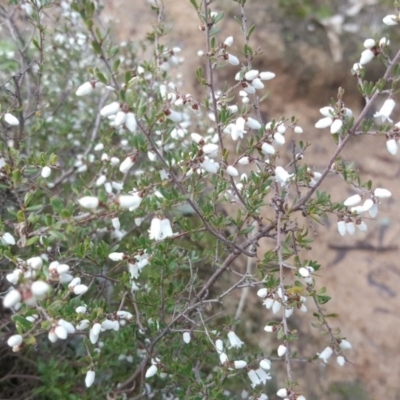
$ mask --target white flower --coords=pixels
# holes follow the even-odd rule
[[[88,371],[87,371],[85,379],[85,385],[87,388],[91,387],[95,379],[95,371],[91,370],[90,370]]]
[[[227,62],[232,65],[235,66],[239,65],[239,59],[235,56],[231,54],[228,54],[227,57]]]
[[[396,155],[398,150],[398,145],[396,139],[393,138],[386,141],[386,146],[389,153],[393,155]]]
[[[268,293],[268,289],[266,288],[262,288],[257,291],[257,296],[263,298],[265,298],[266,297]]]
[[[113,122],[115,127],[118,127],[125,123],[127,117],[127,113],[121,110],[119,111],[118,111]]]
[[[390,119],[390,116],[395,106],[395,102],[393,99],[389,98],[384,103],[381,108],[378,112],[374,114],[375,119],[376,118],[380,117],[383,123],[387,120],[390,122],[394,122]]]
[[[349,197],[344,201],[344,205],[349,207],[353,206],[357,204],[361,201],[361,196],[357,194]]]
[[[362,65],[364,65],[372,61],[375,56],[374,52],[368,48],[361,53],[361,57],[359,63]]]
[[[275,301],[273,298],[267,298],[263,301],[263,305],[265,305],[267,309],[270,309],[273,305]]]
[[[217,162],[212,159],[205,159],[201,164],[201,166],[205,171],[216,174],[218,172],[219,168],[220,167],[218,162]]]
[[[79,86],[75,93],[77,97],[78,96],[84,96],[89,94],[93,92],[94,90],[94,84],[90,81],[88,81]]]
[[[216,351],[217,349],[218,354],[221,354],[222,353],[224,348],[223,341],[221,339],[217,339],[215,343]]]
[[[273,137],[274,141],[277,145],[282,146],[284,143],[285,145],[285,140],[284,136],[280,133],[279,132],[275,132]]]
[[[259,71],[257,70],[251,70],[247,72],[246,72],[244,76],[245,79],[249,81],[251,81],[256,78],[258,77],[259,73]]]
[[[259,78],[262,80],[270,80],[274,78],[276,76],[275,73],[266,71],[267,72],[262,72],[259,74]]]
[[[283,398],[285,398],[288,394],[287,390],[286,388],[282,388],[277,391],[277,396]]]
[[[398,16],[394,15],[388,15],[384,17],[382,21],[383,21],[383,23],[389,26],[397,25],[399,20]]]
[[[81,278],[79,277],[75,277],[69,284],[68,286],[70,290],[71,289],[72,289],[77,285],[81,283]]]
[[[204,145],[202,149],[204,154],[205,154],[212,158],[216,156],[219,148],[220,147],[216,144],[211,143]]]
[[[378,208],[377,204],[374,204],[368,211],[369,215],[373,218],[375,218],[377,216],[378,212]]]
[[[135,115],[131,112],[128,112],[126,115],[125,123],[125,127],[132,133],[136,132],[137,128],[137,123]]]
[[[98,340],[101,329],[101,324],[96,322],[90,330],[89,334],[89,338],[92,344],[95,344]]]
[[[345,363],[345,358],[342,356],[338,356],[336,359],[336,360],[338,364],[338,365],[343,366]]]
[[[117,204],[122,208],[131,210],[132,211],[136,210],[140,205],[142,200],[142,198],[139,194],[135,194],[133,195],[122,195],[118,196],[117,200]]]
[[[257,90],[263,89],[265,87],[261,80],[262,79],[256,78],[251,82],[251,87],[252,87]]]
[[[234,167],[230,165],[229,165],[226,170],[229,175],[234,176],[238,176],[239,174],[238,170]]]
[[[95,145],[93,149],[95,151],[100,151],[104,149],[104,145],[103,143],[99,143]]]
[[[320,359],[322,359],[326,364],[328,361],[328,360],[333,353],[333,352],[332,348],[328,346],[321,352],[323,353],[317,353]]]
[[[5,113],[4,118],[4,119],[8,124],[13,126],[17,126],[19,125],[19,121],[15,116],[10,113]]]
[[[284,355],[285,355],[286,351],[287,351],[287,347],[284,345],[282,344],[278,347],[277,352],[278,356],[281,357]]]
[[[5,232],[2,236],[1,238],[1,242],[5,245],[15,245],[16,243],[16,242],[13,236],[9,232]]]
[[[298,272],[299,272],[299,274],[303,277],[308,277],[310,276],[310,272],[307,268],[303,267],[301,267]]]
[[[244,344],[236,334],[235,332],[231,331],[229,331],[228,334],[228,338],[230,342],[230,348],[234,347],[235,348],[240,348]]]
[[[48,339],[53,343],[54,343],[58,340],[58,336],[55,334],[54,329],[51,329],[48,333]]]
[[[389,45],[390,43],[390,41],[385,37],[384,37],[380,39],[379,43],[379,47],[383,48]]]
[[[352,345],[346,340],[341,340],[339,345],[342,350],[352,349]]]
[[[125,254],[122,252],[112,252],[114,253],[110,253],[108,257],[113,261],[122,261],[124,258]]]
[[[347,228],[346,230],[346,225],[345,221],[341,220],[337,222],[337,227],[339,232],[341,236],[344,236],[346,234]]]
[[[263,143],[261,150],[263,154],[269,154],[274,155],[276,151],[275,150],[273,146],[268,143]]]
[[[157,373],[158,369],[156,365],[154,365],[154,364],[150,366],[147,370],[145,376],[145,378],[149,378],[153,376]]]
[[[21,294],[18,290],[12,289],[6,294],[3,300],[3,306],[6,308],[10,308],[14,307],[17,303],[21,302],[22,297]]]
[[[240,158],[238,161],[239,164],[244,165],[248,165],[250,161],[249,157],[243,156],[245,157]]]
[[[272,310],[273,314],[276,314],[280,311],[281,307],[281,303],[282,302],[275,300],[272,306]]]
[[[303,133],[303,129],[299,126],[297,126],[294,128],[294,132],[297,134],[301,134]]]
[[[259,364],[261,368],[265,369],[266,370],[270,370],[271,368],[271,361],[267,359],[262,359]]]
[[[237,369],[242,369],[246,367],[247,366],[247,362],[243,360],[236,360],[238,361],[234,361],[234,368]]]
[[[88,288],[86,285],[82,284],[77,284],[79,285],[74,286],[73,291],[75,295],[81,295],[87,292]]]
[[[265,331],[269,333],[271,333],[275,331],[275,326],[271,325],[266,325],[264,328]]]
[[[250,128],[255,130],[259,130],[261,128],[261,124],[256,120],[250,117],[248,117],[246,121],[246,125]]]
[[[256,372],[259,377],[262,384],[265,384],[267,381],[268,380],[272,379],[271,378],[270,374],[266,373],[263,368],[258,368],[256,371]]]
[[[9,337],[7,341],[8,346],[12,347],[16,346],[20,346],[23,342],[23,338],[21,335],[17,334]]]
[[[183,339],[184,343],[189,344],[191,340],[191,337],[190,332],[186,331],[183,334]]]
[[[87,312],[87,308],[84,306],[78,306],[75,310],[76,313],[81,314],[85,314]]]
[[[367,226],[364,221],[359,221],[361,220],[357,221],[356,225],[359,230],[363,232],[367,232]]]
[[[125,173],[127,173],[132,167],[135,164],[136,158],[135,156],[129,156],[124,159],[124,161],[120,164],[119,168],[120,172]]]
[[[58,321],[58,325],[63,326],[66,330],[68,334],[74,334],[75,332],[76,331],[74,326],[69,322],[63,319],[59,319]]]
[[[355,233],[355,226],[353,221],[352,220],[348,220],[347,222],[346,220],[346,229],[349,234],[352,235]]]
[[[251,385],[253,388],[262,383],[260,379],[255,370],[251,369],[247,371],[248,375],[248,376],[251,382]]]
[[[99,200],[97,197],[91,196],[86,196],[78,200],[79,203],[82,207],[90,209],[96,209],[99,205]]]
[[[108,117],[108,116],[116,114],[119,110],[120,112],[120,103],[116,102],[113,102],[103,107],[100,111],[100,115],[104,117]]]
[[[232,36],[230,36],[226,38],[224,42],[224,44],[227,48],[228,47],[232,46],[234,40]]]
[[[375,47],[376,44],[375,39],[369,38],[370,39],[366,39],[363,44],[366,49],[370,49],[374,47]]]
[[[42,297],[43,296],[49,291],[50,287],[50,285],[45,282],[41,281],[34,281],[31,286],[31,290],[34,295],[38,297]]]
[[[42,168],[41,175],[44,178],[48,178],[51,174],[51,168],[47,166],[46,166]]]
[[[63,326],[59,325],[55,327],[54,332],[58,339],[66,340],[68,336],[68,334],[67,329]]]
[[[389,190],[382,188],[376,188],[374,191],[374,196],[378,198],[387,198],[391,197],[392,194],[391,193]]]
[[[332,107],[328,106],[324,107],[319,110],[321,114],[325,117],[332,117],[334,114],[334,109]]]
[[[283,167],[279,166],[275,168],[275,181],[281,184],[281,185],[285,185],[290,179],[293,175],[294,174],[289,174]]]
[[[229,361],[229,359],[226,353],[220,353],[219,356],[221,365],[222,364],[224,364]]]

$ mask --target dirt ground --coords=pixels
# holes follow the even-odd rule
[[[317,228],[317,234],[310,257],[319,261],[324,265],[320,285],[327,283],[332,300],[329,304],[329,310],[340,314],[336,326],[340,326],[353,347],[348,356],[354,362],[340,369],[332,360],[326,368],[318,364],[295,368],[300,383],[310,394],[307,399],[317,399],[322,389],[323,399],[379,399],[398,400],[400,367],[399,357],[400,339],[398,333],[400,326],[399,297],[400,277],[398,238],[400,233],[398,209],[400,190],[397,180],[400,174],[399,156],[395,157],[387,154],[384,139],[365,137],[352,141],[343,153],[344,160],[355,160],[364,181],[372,179],[375,186],[391,189],[393,196],[381,206],[377,219],[369,221],[367,234],[358,233],[352,237],[340,237],[336,229],[336,220]],[[265,51],[255,65],[261,70],[272,70],[278,77],[267,84],[271,94],[262,113],[267,119],[296,115],[304,129],[303,140],[313,143],[308,158],[315,160],[314,169],[319,171],[333,152],[332,139],[328,132],[315,129],[314,124],[320,117],[318,109],[328,104],[331,96],[335,96],[338,86],[346,88],[345,103],[357,115],[362,106],[362,99],[356,89],[356,82],[349,72],[362,48],[362,40],[378,32],[379,20],[390,11],[374,5],[372,1],[359,2],[365,5],[355,17],[346,17],[345,23],[358,25],[358,33],[336,33],[339,43],[335,42],[335,35],[316,18],[285,17],[276,6],[268,6],[263,2],[249,0],[249,21],[259,25],[252,40]],[[187,61],[183,72],[186,92],[197,94],[194,69],[201,61],[196,54],[204,46],[195,11],[188,0],[165,0],[165,23],[172,31],[173,45],[181,46]],[[111,21],[120,40],[141,40],[156,19],[145,0],[115,0],[108,2],[102,16],[105,21]],[[226,12],[230,19],[223,24],[223,38],[232,34],[239,36],[239,27],[232,19],[233,14],[238,15],[237,3],[221,0],[212,4]],[[334,200],[342,201],[355,192],[333,176],[323,186],[332,190]],[[270,316],[265,312],[265,320],[260,322],[261,304],[250,298],[246,311],[255,316],[253,323],[264,325]],[[252,339],[268,352],[271,348],[271,338],[258,332]],[[301,343],[303,352],[318,350],[309,343]],[[311,332],[318,337],[318,330],[301,326],[299,331]],[[220,79],[234,82],[228,70]],[[372,67],[371,77],[377,76],[379,69]],[[322,350],[326,339],[318,338]],[[239,48],[234,46],[233,51],[239,54]]]

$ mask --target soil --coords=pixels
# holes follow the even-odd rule
[[[354,346],[348,353],[351,361],[341,368],[332,360],[327,366],[318,362],[294,367],[300,386],[308,394],[307,399],[381,399],[398,400],[400,367],[398,352],[400,345],[399,327],[400,281],[399,250],[400,218],[397,209],[400,197],[400,187],[396,181],[400,174],[399,156],[391,156],[386,150],[384,138],[369,137],[353,139],[343,153],[344,160],[353,160],[364,181],[372,179],[375,187],[389,188],[393,194],[391,199],[383,201],[377,218],[368,222],[368,233],[342,237],[337,233],[336,220],[327,221],[324,226],[314,226],[317,234],[311,251],[306,257],[317,260],[324,266],[317,285],[327,285],[332,300],[328,305],[329,312],[337,312],[340,316],[331,325],[342,328],[342,333]],[[328,130],[316,130],[313,125],[320,117],[319,108],[328,105],[331,97],[335,97],[339,86],[345,88],[345,103],[357,116],[364,104],[356,88],[356,81],[349,71],[362,50],[363,40],[376,34],[382,36],[380,21],[389,11],[371,1],[359,2],[365,5],[355,17],[346,17],[344,24],[358,25],[358,31],[354,34],[343,32],[335,35],[315,16],[300,17],[267,2],[259,1],[248,1],[248,24],[255,22],[257,27],[251,42],[264,51],[254,62],[257,69],[274,71],[278,77],[268,83],[269,96],[262,111],[265,122],[273,118],[297,116],[304,131],[302,140],[312,143],[307,158],[314,160],[314,170],[320,171],[335,149]],[[196,54],[204,45],[204,36],[199,30],[196,12],[189,1],[165,0],[164,22],[171,31],[171,45],[181,46],[186,60],[183,73],[184,91],[199,95],[194,71],[202,61]],[[156,15],[144,0],[116,0],[108,2],[102,14],[104,21],[112,21],[118,39],[142,41],[152,25],[156,23]],[[248,340],[258,343],[267,354],[274,347],[270,337],[261,330],[271,317],[254,296],[250,296],[245,310],[248,330],[254,332]],[[229,16],[222,26],[222,38],[233,35],[237,40],[231,51],[238,55],[240,50],[240,28],[232,17],[239,14],[236,2],[221,0],[213,4]],[[317,339],[300,340],[298,351],[309,356],[323,350],[328,340],[302,321],[293,319],[300,333],[312,335]],[[334,200],[342,201],[355,192],[337,177],[328,177],[322,188],[330,191]],[[232,83],[236,68],[221,71],[218,84],[223,84],[225,80]],[[376,77],[383,71],[377,62],[368,67],[370,80]],[[345,2],[338,1],[336,11],[340,13]],[[291,154],[290,142],[286,153]],[[261,311],[264,315],[260,322]]]

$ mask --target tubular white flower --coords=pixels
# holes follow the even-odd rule
[[[286,388],[282,388],[277,391],[277,396],[283,398],[285,398],[288,394],[287,390]]]
[[[120,172],[125,173],[127,173],[132,167],[135,164],[136,158],[135,156],[129,156],[124,159],[124,161],[120,164],[119,168]]]
[[[158,218],[156,217],[152,219],[149,231],[149,238],[155,240],[161,240],[162,236],[161,225],[161,220]]]
[[[239,59],[235,56],[231,54],[228,53],[227,58],[227,62],[232,65],[235,66],[239,65]]]
[[[364,201],[362,208],[363,206],[364,211],[369,211],[374,205],[375,204],[373,200],[371,199],[366,199],[365,202]]]
[[[393,155],[396,155],[398,150],[398,145],[396,139],[393,138],[386,141],[386,147],[389,153]]]
[[[343,125],[343,121],[340,119],[335,119],[332,124],[330,128],[330,130],[331,134],[335,134],[335,133],[339,132]]]
[[[354,206],[360,202],[361,200],[361,196],[357,194],[349,197],[344,201],[344,205],[348,207]]]
[[[81,314],[85,314],[87,312],[87,308],[84,306],[78,306],[75,310],[76,313]]]
[[[390,98],[385,101],[380,110],[376,113],[374,115],[375,118],[379,118],[379,116],[382,120],[384,123],[387,119],[389,122],[393,122],[390,118],[390,116],[395,106],[395,101]]]
[[[262,383],[260,379],[255,370],[251,369],[247,372],[249,378],[251,382],[251,385],[253,388]]]
[[[161,233],[162,239],[173,236],[174,234],[172,230],[171,223],[169,219],[168,218],[165,218],[161,219]]]
[[[71,289],[72,289],[77,285],[81,283],[81,279],[80,277],[76,277],[69,283],[68,287]]]
[[[227,47],[233,46],[232,45],[234,41],[233,37],[231,36],[230,36],[226,38],[224,42],[224,45]]]
[[[326,363],[327,363],[329,358],[330,358],[333,353],[332,347],[328,346],[321,352],[323,353],[317,353],[320,359],[321,359]]]
[[[250,128],[255,130],[259,130],[261,128],[261,124],[256,120],[250,117],[248,117],[246,121],[246,125]]]
[[[262,359],[259,364],[261,368],[263,368],[265,370],[270,370],[271,368],[271,361],[267,359]]]
[[[275,331],[275,327],[272,325],[266,325],[264,328],[264,329],[267,333],[271,333]]]
[[[262,153],[267,154],[269,154],[274,155],[276,151],[275,150],[273,146],[268,143],[263,143],[261,150],[262,150]]]
[[[91,387],[94,382],[95,378],[95,371],[91,370],[87,371],[85,379],[85,385],[87,388]]]
[[[93,149],[95,151],[102,151],[104,149],[104,145],[103,143],[99,143],[95,145]]]
[[[9,337],[7,341],[8,346],[12,347],[16,346],[20,346],[23,342],[23,338],[21,335],[17,334]]]
[[[43,260],[41,257],[37,256],[36,257],[28,258],[30,259],[26,260],[27,265],[31,268],[37,270],[41,269],[43,265]]]
[[[389,26],[393,26],[398,24],[399,20],[399,17],[395,15],[388,15],[384,17],[382,21],[383,21],[383,23]]]
[[[68,334],[74,334],[75,332],[76,331],[74,326],[69,322],[63,319],[59,319],[58,321],[58,325],[62,326],[66,329]]]
[[[275,73],[266,71],[267,72],[262,72],[259,74],[259,78],[262,80],[270,80],[274,78],[275,78],[276,74]]]
[[[202,149],[204,153],[210,157],[215,157],[217,154],[219,147],[217,144],[210,143],[205,145],[204,145]]]
[[[3,300],[3,306],[6,308],[10,308],[14,307],[17,303],[21,302],[22,297],[20,292],[18,290],[12,289],[12,290],[8,292],[5,296]]]
[[[256,372],[259,377],[262,384],[265,384],[267,381],[268,380],[272,379],[271,378],[270,374],[266,373],[263,368],[258,368],[256,371]]]
[[[364,221],[357,221],[356,225],[359,230],[363,232],[367,232],[367,226]]]
[[[78,200],[79,203],[82,207],[90,209],[96,209],[99,205],[99,200],[97,197],[91,196],[86,196]]]
[[[268,293],[268,289],[266,288],[262,288],[257,291],[257,296],[263,298],[265,298],[266,297]]]
[[[87,329],[90,325],[90,321],[86,319],[85,319],[81,321],[80,321],[78,325],[76,327],[77,330],[83,330]]]
[[[263,301],[263,305],[265,305],[267,309],[270,309],[273,305],[275,301],[273,298],[267,298]]]
[[[389,190],[382,188],[376,188],[374,191],[374,196],[378,198],[387,198],[391,197],[392,194],[391,193]]]
[[[285,139],[283,135],[281,133],[277,132],[276,131],[273,137],[274,141],[277,145],[281,146],[285,143]]]
[[[223,341],[221,339],[217,339],[215,343],[216,351],[217,349],[218,354],[221,354],[223,352],[224,346]]]
[[[231,331],[229,331],[228,334],[228,338],[230,342],[230,344],[229,348],[241,348],[244,344],[236,334],[235,332]]]
[[[385,37],[384,37],[380,39],[379,43],[379,47],[383,48],[389,45],[390,43],[390,41]]]
[[[19,125],[19,121],[15,116],[10,113],[5,113],[4,115],[4,119],[9,125],[13,126],[17,126]]]
[[[303,129],[299,126],[297,126],[294,128],[294,132],[297,134],[301,134],[303,133]]]
[[[240,158],[238,161],[239,164],[244,165],[248,165],[250,161],[249,157],[245,157],[247,156]]]
[[[234,362],[234,368],[237,369],[242,369],[246,367],[247,366],[247,362],[243,360],[237,360],[235,361]]]
[[[230,165],[229,165],[226,170],[229,175],[232,176],[238,176],[239,174],[238,170],[234,167]]]
[[[364,41],[363,45],[366,49],[370,49],[376,46],[376,44],[375,39],[369,38]]]
[[[332,107],[328,106],[324,107],[319,110],[321,114],[325,117],[332,117],[334,114],[334,109]]]
[[[326,117],[317,121],[317,123],[315,125],[316,128],[319,129],[323,129],[329,127],[333,122],[333,118],[331,117]]]
[[[190,332],[186,331],[185,331],[182,336],[183,336],[183,339],[184,343],[189,344],[191,340],[191,337]]]
[[[75,93],[77,97],[78,96],[84,96],[89,94],[93,92],[94,90],[94,84],[93,86],[92,82],[88,81],[79,86]]]
[[[150,366],[147,370],[145,376],[145,378],[149,378],[153,376],[157,373],[158,369],[156,365],[154,365],[154,364]]]
[[[259,71],[257,70],[251,70],[247,72],[246,72],[244,76],[245,79],[249,81],[251,81],[258,77],[259,73]]]
[[[136,118],[134,113],[130,112],[126,113],[125,126],[131,133],[135,133],[137,129],[137,123]]]
[[[205,159],[201,164],[201,166],[205,171],[216,174],[220,168],[219,163],[211,159]]]
[[[339,366],[343,366],[345,363],[345,358],[342,356],[338,356],[336,359],[337,362]]]
[[[346,229],[349,234],[352,235],[355,233],[355,225],[353,221],[349,220],[346,223]]]
[[[223,352],[219,354],[220,362],[222,364],[224,364],[229,361],[229,359],[226,353]]]
[[[373,51],[369,49],[365,49],[361,54],[361,57],[359,63],[362,65],[364,65],[368,63],[374,59],[375,55]]]
[[[277,314],[280,311],[281,307],[281,302],[280,302],[276,300],[275,300],[272,306],[272,310],[273,314]]]
[[[54,332],[57,337],[58,338],[62,340],[66,340],[68,336],[68,332],[67,332],[66,328],[60,325],[59,325],[55,327]]]
[[[48,337],[49,341],[53,343],[57,342],[58,338],[59,337],[55,334],[54,329],[51,329],[48,333]]]
[[[345,221],[341,220],[337,222],[337,227],[339,232],[341,236],[344,236],[346,233],[347,232],[346,225]]]
[[[31,286],[31,290],[34,295],[38,297],[41,297],[47,294],[47,293],[50,289],[50,285],[45,282],[41,281],[34,281]]]
[[[108,257],[113,261],[122,261],[124,258],[125,254],[122,252],[112,252],[114,253],[110,253]]]
[[[284,345],[282,344],[278,346],[277,353],[280,358],[281,357],[286,353],[287,349],[288,348]]]
[[[51,174],[51,168],[48,166],[46,166],[42,168],[41,172],[41,176],[44,178],[48,178]]]
[[[115,127],[118,127],[124,124],[126,120],[127,116],[127,113],[121,110],[119,111],[118,111],[113,122]]]
[[[86,285],[82,284],[77,284],[79,285],[74,286],[73,291],[75,295],[81,295],[87,292],[88,288]]]
[[[308,277],[310,276],[310,272],[307,268],[303,267],[300,267],[298,273],[299,271],[299,274],[303,277]]]
[[[5,232],[1,238],[2,243],[5,245],[15,245],[16,243],[15,238],[9,232]]]
[[[128,209],[132,211],[136,210],[140,205],[142,200],[142,197],[138,194],[134,194],[136,195],[122,195],[118,196],[117,201],[117,203],[120,207],[124,209]]]
[[[255,88],[256,90],[260,90],[264,88],[265,87],[261,80],[262,79],[256,78],[251,82],[251,86]]]
[[[116,102],[113,102],[103,107],[100,111],[100,115],[104,117],[106,117],[117,114],[120,110],[120,103]]]
[[[95,344],[98,340],[101,329],[101,324],[99,323],[95,323],[90,330],[89,334],[89,338],[92,344]]]
[[[351,349],[352,347],[351,343],[346,340],[341,340],[339,345],[342,350],[344,350]]]
[[[377,204],[374,204],[368,211],[369,215],[373,218],[375,218],[377,216],[378,212],[378,208]]]

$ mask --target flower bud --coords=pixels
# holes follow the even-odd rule
[[[285,354],[287,350],[286,346],[281,344],[278,348],[277,353],[279,357],[281,357]]]
[[[96,209],[99,205],[99,200],[97,197],[91,196],[86,196],[78,200],[79,204],[83,207],[89,209]]]
[[[13,126],[17,126],[19,125],[19,121],[15,116],[10,113],[5,113],[4,118],[4,119],[9,125]]]
[[[20,346],[23,342],[23,338],[21,335],[17,334],[15,335],[10,336],[8,340],[7,341],[8,346],[12,347],[16,346]]]
[[[91,370],[87,371],[85,379],[85,385],[87,388],[91,387],[94,382],[95,378],[95,371]]]

